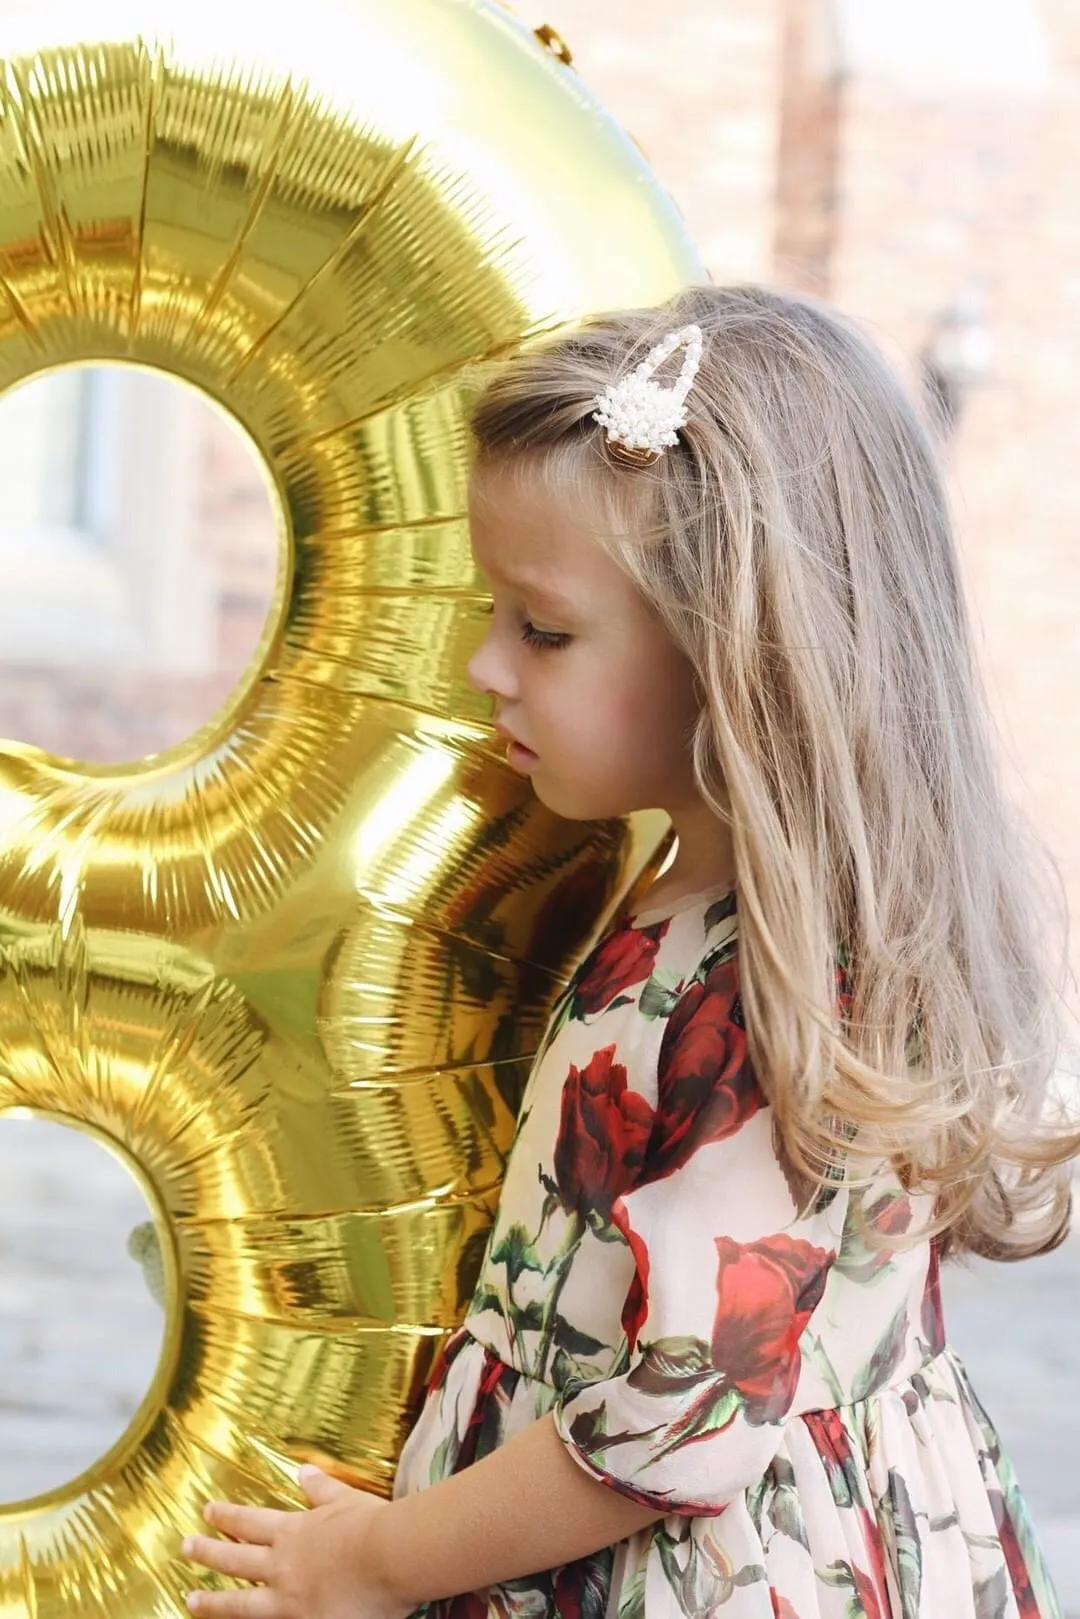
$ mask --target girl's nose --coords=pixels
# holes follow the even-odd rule
[[[469,683],[479,692],[505,698],[513,694],[508,690],[509,674],[499,653],[497,640],[491,628],[468,663],[466,672]]]

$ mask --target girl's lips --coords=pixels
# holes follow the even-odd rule
[[[538,756],[534,751],[523,744],[505,727],[500,723],[496,723],[495,728],[496,734],[505,740],[507,758],[511,765],[520,769],[537,760]]]

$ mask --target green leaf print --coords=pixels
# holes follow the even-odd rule
[[[775,1531],[794,1541],[809,1551],[809,1544],[793,1468],[786,1458],[777,1455],[770,1468],[773,1490],[768,1505],[768,1517]]]
[[[639,997],[638,1010],[642,1016],[651,1020],[656,1018],[669,1016],[678,1002],[680,994],[679,981],[675,976],[669,974],[655,973],[645,982]]]
[[[604,1343],[575,1327],[561,1315],[556,1317],[553,1333],[553,1340],[557,1346],[573,1356],[595,1356],[605,1348]]]
[[[897,1572],[900,1594],[902,1619],[919,1619],[921,1604],[922,1572],[922,1550],[918,1523],[904,1478],[896,1468],[889,1469],[887,1494],[881,1503],[881,1520],[888,1537],[892,1541],[893,1559]]]
[[[580,1366],[571,1359],[562,1348],[557,1348],[550,1365],[550,1377],[551,1383],[556,1390],[563,1390],[575,1379],[580,1379]]]
[[[567,1218],[562,1244],[545,1271],[549,1286],[544,1300],[534,1364],[531,1374],[542,1380],[546,1380],[548,1363],[555,1345],[555,1337],[561,1318],[558,1309],[561,1293],[571,1271],[574,1256],[585,1233],[586,1225],[580,1213],[576,1212]]]
[[[736,1388],[723,1388],[723,1377],[715,1375],[674,1423],[658,1423],[651,1429],[608,1431],[606,1407],[602,1404],[593,1410],[585,1409],[577,1413],[570,1425],[570,1436],[574,1444],[603,1472],[608,1451],[628,1444],[642,1447],[647,1453],[637,1470],[647,1469],[655,1462],[687,1443],[728,1427],[738,1414],[742,1401]],[[570,1399],[579,1387],[572,1378],[563,1392]],[[646,1442],[655,1434],[664,1434],[663,1440],[650,1446]]]
[[[1006,1619],[1014,1603],[1012,1586],[1006,1565],[1002,1564],[995,1574],[982,1582],[975,1584],[973,1591],[977,1619]]]
[[[703,957],[695,970],[691,981],[704,983],[716,968],[733,958],[737,952],[738,946],[736,939],[730,937]]]
[[[647,1394],[661,1396],[689,1388],[717,1375],[712,1361],[710,1346],[702,1339],[691,1336],[674,1336],[655,1340],[644,1348],[643,1359],[630,1375],[628,1381],[631,1386]]]
[[[608,1435],[606,1424],[606,1407],[602,1404],[594,1410],[584,1410],[576,1414],[570,1426],[570,1435],[574,1443],[580,1450],[591,1458],[601,1455],[610,1439],[618,1437]],[[585,1385],[584,1381],[570,1379],[564,1390],[565,1397],[570,1399]]]
[[[732,1582],[735,1587],[751,1586],[755,1584],[765,1585],[768,1581],[768,1572],[764,1565],[758,1564],[746,1564],[732,1575]]]
[[[808,1326],[800,1342],[800,1346],[807,1360],[812,1362],[825,1381],[838,1407],[848,1402],[847,1392],[826,1351],[821,1335],[813,1334]]]
[[[488,1283],[482,1282],[477,1285],[470,1304],[470,1314],[478,1314],[490,1309],[502,1314],[503,1308],[502,1294]]]
[[[818,1580],[826,1586],[836,1589],[853,1589],[855,1585],[854,1577],[851,1566],[846,1560],[836,1560],[825,1567],[816,1571]]]
[[[543,1302],[539,1299],[532,1299],[521,1305],[511,1302],[507,1312],[515,1334],[525,1331],[538,1332],[543,1329],[545,1319]]]
[[[433,1453],[429,1470],[429,1483],[436,1484],[452,1472],[455,1459],[461,1443],[461,1436],[453,1428],[442,1439]]]
[[[844,1605],[844,1619],[878,1619],[881,1608],[873,1586],[864,1573],[840,1556],[825,1569],[818,1569],[818,1580],[838,1591],[847,1591],[848,1595]]]
[[[514,1222],[491,1253],[490,1260],[493,1264],[505,1264],[509,1287],[513,1286],[525,1269],[542,1275],[543,1269],[535,1247],[523,1223]]]
[[[733,893],[722,897],[709,906],[705,915],[704,924],[706,931],[710,930],[721,921],[735,914],[735,899]]]
[[[644,1559],[635,1568],[633,1573],[622,1585],[616,1619],[645,1619],[646,1565]]]
[[[671,1336],[644,1346],[644,1357],[628,1376],[629,1385],[654,1398],[699,1391],[679,1418],[667,1427],[667,1441],[652,1452],[652,1459],[659,1459],[687,1442],[727,1428],[736,1417],[743,1403],[737,1388],[728,1385],[724,1374],[717,1371],[712,1361],[710,1347],[705,1341],[693,1336]]]
[[[823,1584],[849,1593],[845,1608],[845,1619],[867,1619],[866,1591],[866,1581],[847,1560],[837,1559],[823,1570],[817,1570],[817,1577]],[[876,1604],[874,1609],[875,1619],[878,1611]]]
[[[966,1546],[970,1549],[985,1550],[996,1550],[1000,1548],[1000,1538],[996,1533],[990,1534],[979,1534],[960,1529]],[[931,1529],[936,1526],[931,1520]]]
[[[870,1233],[876,1233],[879,1238],[887,1240],[888,1236],[906,1231],[910,1224],[911,1210],[910,1199],[901,1191],[885,1193],[866,1210],[853,1209],[847,1223],[835,1269],[852,1282],[871,1284],[894,1273],[893,1251],[870,1241]]]
[[[862,1369],[858,1377],[853,1380],[850,1401],[856,1403],[866,1399],[877,1390],[886,1384],[902,1358],[906,1346],[908,1325],[908,1310],[906,1301],[897,1311],[889,1327],[877,1345],[870,1360]]]
[[[714,1376],[711,1382],[688,1408],[680,1418],[668,1425],[666,1442],[651,1451],[651,1460],[662,1459],[681,1446],[715,1432],[720,1432],[728,1428],[735,1419],[744,1402],[736,1388],[725,1388],[723,1376]]]
[[[655,1527],[654,1541],[666,1579],[686,1619],[699,1619],[727,1603],[734,1589],[731,1564],[722,1546],[706,1533],[700,1547],[688,1520],[682,1519],[673,1535],[664,1523]]]
[[[589,1210],[588,1215],[588,1226],[593,1236],[604,1243],[627,1245],[627,1238],[611,1220],[603,1220],[596,1210]]]
[[[535,1576],[523,1576],[501,1582],[497,1589],[497,1600],[489,1605],[486,1599],[480,1598],[480,1611],[486,1614],[496,1612],[500,1619],[545,1619],[555,1611],[551,1605],[547,1580],[541,1585]],[[434,1604],[415,1611],[420,1614],[428,1615],[450,1605]]]

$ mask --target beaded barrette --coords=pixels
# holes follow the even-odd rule
[[[638,467],[656,462],[665,448],[677,443],[677,431],[688,419],[684,402],[702,358],[703,342],[700,327],[692,323],[667,335],[632,372],[605,388],[593,401],[599,407],[591,418],[607,429],[607,447],[613,456]],[[677,381],[667,388],[653,379],[656,369],[682,344],[687,349]]]

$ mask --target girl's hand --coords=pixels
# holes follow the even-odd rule
[[[404,1619],[409,1610],[380,1579],[375,1537],[379,1520],[391,1504],[364,1491],[352,1489],[315,1468],[305,1467],[299,1476],[312,1510],[303,1512],[244,1507],[224,1502],[208,1504],[205,1515],[211,1524],[231,1538],[224,1541],[200,1535],[184,1541],[183,1552],[195,1562],[229,1576],[252,1582],[255,1589],[190,1593],[187,1607],[201,1619]]]

